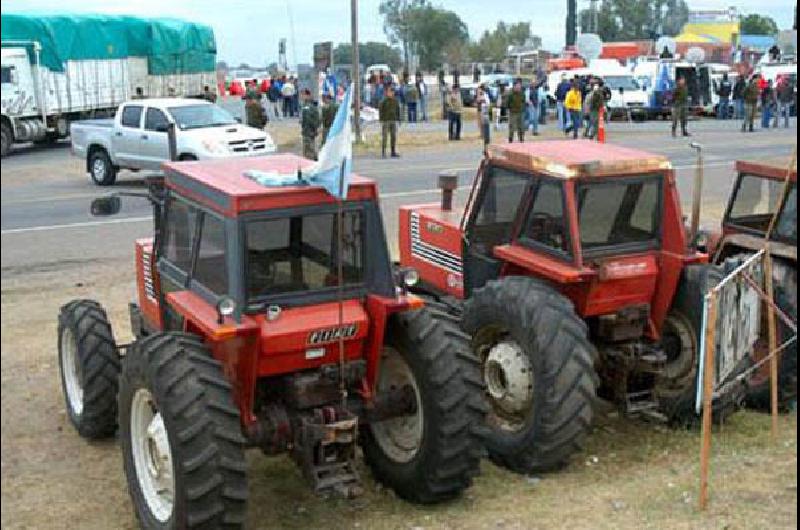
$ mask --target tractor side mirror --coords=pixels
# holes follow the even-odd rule
[[[90,211],[92,216],[110,216],[119,213],[121,206],[121,199],[117,196],[98,197],[92,201]]]

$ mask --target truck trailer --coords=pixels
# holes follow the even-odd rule
[[[216,46],[213,30],[208,26],[175,19],[98,15],[39,15],[2,13],[2,156],[6,156],[16,142],[50,142],[69,136],[70,122],[87,118],[111,116],[119,105],[129,99],[139,97],[201,97],[205,86],[216,87]]]

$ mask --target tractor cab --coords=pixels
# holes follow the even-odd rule
[[[797,205],[796,164],[787,170],[789,159],[773,159],[771,160],[741,160],[736,162],[736,178],[723,220],[721,233],[712,238],[718,241],[712,245],[717,252],[717,259],[723,259],[739,253],[760,250],[773,217],[777,214],[777,219],[771,237],[771,251],[774,255],[797,262]],[[782,202],[784,187],[788,176],[789,188],[786,198]]]
[[[552,283],[570,298],[583,318],[611,315],[637,308],[646,314],[644,330],[656,337],[671,302],[683,265],[705,261],[706,256],[689,248],[671,166],[664,157],[627,148],[586,141],[555,141],[492,146],[478,173],[463,217],[457,225],[452,219],[455,214],[433,206],[409,207],[401,210],[401,221],[408,219],[410,247],[401,247],[402,263],[420,269],[422,281],[459,298],[467,298],[489,280],[508,275],[532,275]],[[445,261],[435,241],[458,241],[461,248],[448,247],[454,258]],[[440,269],[450,264],[444,283]]]

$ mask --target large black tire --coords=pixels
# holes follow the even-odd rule
[[[589,341],[587,326],[576,314],[570,301],[546,283],[526,277],[508,277],[492,281],[476,291],[466,305],[463,320],[463,327],[473,338],[473,348],[482,362],[490,407],[486,443],[490,458],[495,462],[517,473],[533,473],[553,470],[563,466],[574,453],[580,450],[591,429],[599,380],[594,367],[598,352]],[[512,388],[510,381],[516,374],[505,376],[494,374],[498,366],[508,362],[526,367],[518,372],[534,374],[526,379],[529,400],[517,400],[519,413],[509,413],[510,405],[494,389]],[[511,358],[492,360],[492,355],[509,351]],[[524,394],[524,385],[517,385],[512,389],[517,395]]]
[[[468,338],[458,327],[458,319],[437,309],[425,308],[393,316],[389,324],[378,385],[387,370],[405,366],[416,390],[417,408],[421,415],[391,419],[387,422],[419,422],[419,443],[406,445],[409,451],[399,455],[387,447],[386,421],[362,426],[361,441],[365,460],[377,480],[391,488],[401,497],[412,502],[428,504],[453,498],[471,485],[473,477],[478,474],[480,461],[484,453],[480,432],[486,412],[478,363],[470,351]]]
[[[120,359],[106,311],[94,300],[73,300],[61,308],[58,321],[58,345],[60,374],[68,417],[81,436],[88,439],[99,439],[114,436],[117,426],[117,393],[120,370]]]
[[[103,148],[99,148],[92,151],[89,156],[88,163],[88,170],[90,178],[96,185],[103,186],[109,186],[115,183],[117,175],[117,169],[113,164],[107,152]]]
[[[247,494],[246,467],[239,411],[233,403],[231,386],[224,377],[220,363],[213,359],[209,350],[197,336],[180,333],[160,333],[138,340],[124,360],[119,392],[120,434],[124,466],[130,492],[140,524],[145,528],[241,528],[245,523]],[[134,425],[141,398],[147,400],[154,413],[161,415],[171,458],[171,472],[174,479],[172,501],[160,519],[155,515],[144,492],[147,476],[138,477],[134,453],[137,440],[132,439],[141,430]],[[159,445],[151,443],[147,447]]]
[[[774,292],[775,302],[782,311],[796,323],[797,319],[797,272],[796,265],[791,263],[781,263],[773,259],[775,275],[774,284]],[[780,410],[788,410],[791,402],[797,398],[797,342],[782,351],[779,360],[778,383],[778,401]],[[771,407],[771,384],[769,378],[763,375],[767,372],[766,368],[763,373],[756,373],[750,381],[748,389],[747,402],[750,407],[758,410],[769,411]],[[776,317],[778,324],[778,341],[779,345],[793,336],[794,332],[780,318]]]
[[[665,323],[662,341],[667,351],[668,360],[664,375],[657,378],[655,384],[655,397],[658,403],[659,410],[672,426],[694,427],[699,426],[699,417],[695,410],[701,344],[703,311],[705,294],[725,277],[722,268],[710,265],[691,265],[685,269],[670,312]],[[730,391],[713,402],[712,416],[715,423],[722,423],[742,406],[745,395],[745,385],[733,386]],[[734,371],[734,376],[747,369],[750,360],[746,360]]]
[[[13,142],[13,133],[10,127],[7,123],[2,123],[0,126],[0,157],[4,158],[10,153]]]

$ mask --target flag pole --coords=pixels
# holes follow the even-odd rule
[[[344,294],[343,260],[343,248],[344,238],[343,234],[344,226],[343,214],[344,190],[344,184],[346,160],[342,160],[339,177],[339,190],[337,202],[337,263],[338,307],[338,323],[339,335],[338,339],[339,353],[339,369],[340,389],[342,401],[342,408],[347,409],[347,393],[345,377],[345,355],[344,334],[343,330],[344,322],[344,308],[343,304]]]

